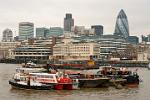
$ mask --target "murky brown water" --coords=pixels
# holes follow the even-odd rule
[[[8,64],[0,64],[0,100],[150,100],[150,70],[145,69],[143,68],[139,68],[138,73],[139,73],[141,78],[143,81],[139,86],[138,88],[119,89],[112,88],[98,89],[83,89],[79,90],[61,91],[51,90],[47,91],[31,90],[25,90],[11,89],[11,87],[8,83],[8,80],[13,76],[11,75],[15,72],[15,68],[19,66],[20,65]]]

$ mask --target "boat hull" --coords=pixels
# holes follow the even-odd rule
[[[109,79],[107,78],[97,78],[95,79],[79,79],[79,87],[82,88],[91,88],[104,87],[108,87]]]
[[[135,88],[139,86],[139,83],[131,83],[133,84],[129,83],[131,84],[126,84],[127,87],[131,88]]]
[[[42,90],[49,90],[53,89],[53,85],[48,85],[36,86],[32,86],[20,84],[16,83],[18,82],[14,80],[9,80],[9,84],[14,88],[25,89],[29,89]]]

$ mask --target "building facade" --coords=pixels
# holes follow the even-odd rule
[[[139,38],[136,36],[130,36],[127,38],[127,42],[131,44],[135,45],[139,43]]]
[[[83,26],[75,26],[74,27],[73,26],[71,30],[74,34],[78,35],[80,35],[84,34],[85,27]]]
[[[46,37],[55,36],[59,36],[63,34],[63,28],[59,27],[50,27],[49,32],[50,33],[46,35]]]
[[[64,19],[64,31],[67,32],[71,32],[71,29],[74,25],[74,19],[72,18],[72,14],[68,13],[67,13]]]
[[[146,36],[142,35],[141,37],[142,39],[142,42],[150,42],[150,34]]]
[[[29,22],[20,22],[19,25],[19,40],[26,40],[30,38],[33,38],[34,36],[34,24]]]
[[[76,35],[83,36],[81,35],[90,36],[91,34],[91,36],[95,35],[95,29],[91,28],[93,29],[88,29],[83,26],[75,26],[73,27],[72,27],[71,31]]]
[[[4,42],[12,42],[13,40],[13,33],[11,29],[6,29],[3,31],[3,35],[2,40]]]
[[[46,37],[49,33],[49,29],[47,28],[43,28],[45,27],[41,28],[36,28],[36,38],[46,38]]]
[[[56,60],[90,60],[91,56],[93,58],[98,58],[99,56],[100,48],[99,50],[99,45],[96,43],[70,43],[66,44],[56,44],[53,48],[53,58]]]
[[[6,59],[13,57],[11,55],[11,50],[21,45],[21,42],[0,42],[0,59],[3,59],[1,58]]]
[[[115,58],[119,58],[121,59],[123,58],[136,59],[137,56],[136,51],[137,51],[134,47],[129,44],[131,43],[127,43],[125,39],[120,37],[121,36],[109,35],[102,35],[101,37],[95,36],[84,36],[76,37],[72,38],[74,39],[74,41],[82,42],[80,43],[85,42],[94,42],[99,44],[101,46],[99,47],[100,49],[99,55],[100,59],[110,59],[111,57]]]
[[[101,25],[94,25],[90,27],[93,29],[94,29],[95,35],[99,36],[103,35],[103,26]]]
[[[50,57],[51,56],[53,51],[52,48],[54,44],[53,43],[53,38],[48,38],[50,39],[38,39],[34,40],[34,41],[31,45],[30,43],[26,44],[28,43],[24,43],[19,47],[14,49],[13,51],[13,55],[14,59],[16,59],[18,61],[23,61],[27,60],[25,61],[35,60],[40,62],[41,61],[47,61]]]
[[[126,38],[129,36],[129,26],[127,17],[124,11],[125,10],[121,10],[118,15],[117,18],[115,29],[114,35],[117,35],[121,37]]]
[[[148,42],[148,37],[143,35],[141,36],[142,42]]]

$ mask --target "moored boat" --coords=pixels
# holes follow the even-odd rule
[[[109,79],[104,77],[100,77],[102,78],[87,78],[79,79],[79,84],[80,82],[79,87],[86,88],[95,88],[104,87],[108,87]]]
[[[61,69],[64,70],[71,70],[75,72],[77,71],[75,70],[81,70],[75,75],[79,76],[81,75],[84,76],[88,75],[90,76],[94,76],[96,75],[100,77],[96,78],[88,78],[86,77],[82,78],[78,77],[79,81],[79,86],[82,87],[102,87],[104,84],[104,86],[113,85],[115,84],[115,86],[122,85],[122,86],[130,84],[139,84],[139,77],[132,77],[132,82],[127,79],[131,76],[134,76],[132,71],[127,68],[123,67],[119,67],[105,66],[99,66],[101,67],[96,66],[96,62],[95,64],[93,60],[91,61],[86,61],[86,64],[85,62],[79,63],[71,62],[59,64],[58,65],[54,63],[51,63],[47,64],[46,68],[57,70]],[[92,73],[92,72],[90,73],[91,69],[92,70],[97,70],[97,72],[96,73]],[[82,73],[85,69],[87,71],[85,72],[89,72],[87,73]],[[98,75],[97,73],[98,71],[99,73]],[[79,73],[80,75],[78,75]]]
[[[20,82],[22,81],[19,82],[13,79],[11,79],[10,81],[9,79],[9,84],[13,87],[11,88],[25,89],[30,89],[43,90],[49,90],[54,88],[53,85],[52,85],[48,84],[50,85],[44,84],[39,84],[41,83],[36,84],[32,84],[28,85],[27,82],[22,82],[24,81]]]
[[[74,71],[72,75],[70,72],[69,76],[73,79],[78,79],[79,83],[79,87],[82,88],[97,88],[104,87],[108,87],[108,84],[110,79],[108,77],[104,77],[100,72],[98,69],[94,69],[90,70],[81,70],[76,72],[76,74]]]
[[[139,75],[137,73],[137,68],[136,71],[132,72],[133,71],[126,69],[128,68],[117,68],[109,66],[110,67],[106,67],[100,68],[103,70],[101,70],[104,75],[108,77],[112,80],[114,81],[112,82],[116,82],[115,83],[127,86],[135,85],[135,86],[139,85],[139,81],[140,83],[139,79]],[[119,80],[121,81],[118,81]]]
[[[138,86],[140,81],[139,80],[139,75],[137,73],[133,73],[133,74],[127,76],[123,79],[126,79],[126,86],[131,87],[137,87]]]
[[[16,73],[13,78],[14,79],[9,80],[9,84],[13,87],[18,88],[31,89],[46,90],[53,89],[60,90],[64,89],[68,90],[77,89],[77,86],[74,86],[79,84],[74,84],[77,82],[75,81],[71,81],[73,80],[68,77],[67,76],[67,75],[62,74],[58,74],[42,73],[38,72],[40,73],[30,73],[27,75],[23,75],[20,73]]]

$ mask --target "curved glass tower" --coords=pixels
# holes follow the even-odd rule
[[[124,11],[125,10],[121,10],[118,15],[117,18],[115,29],[114,35],[116,35],[120,36],[124,38],[127,38],[129,35],[129,29],[128,20],[126,15]]]
[[[34,36],[34,24],[30,22],[20,22],[19,25],[19,40],[26,40],[30,38],[33,38]]]

